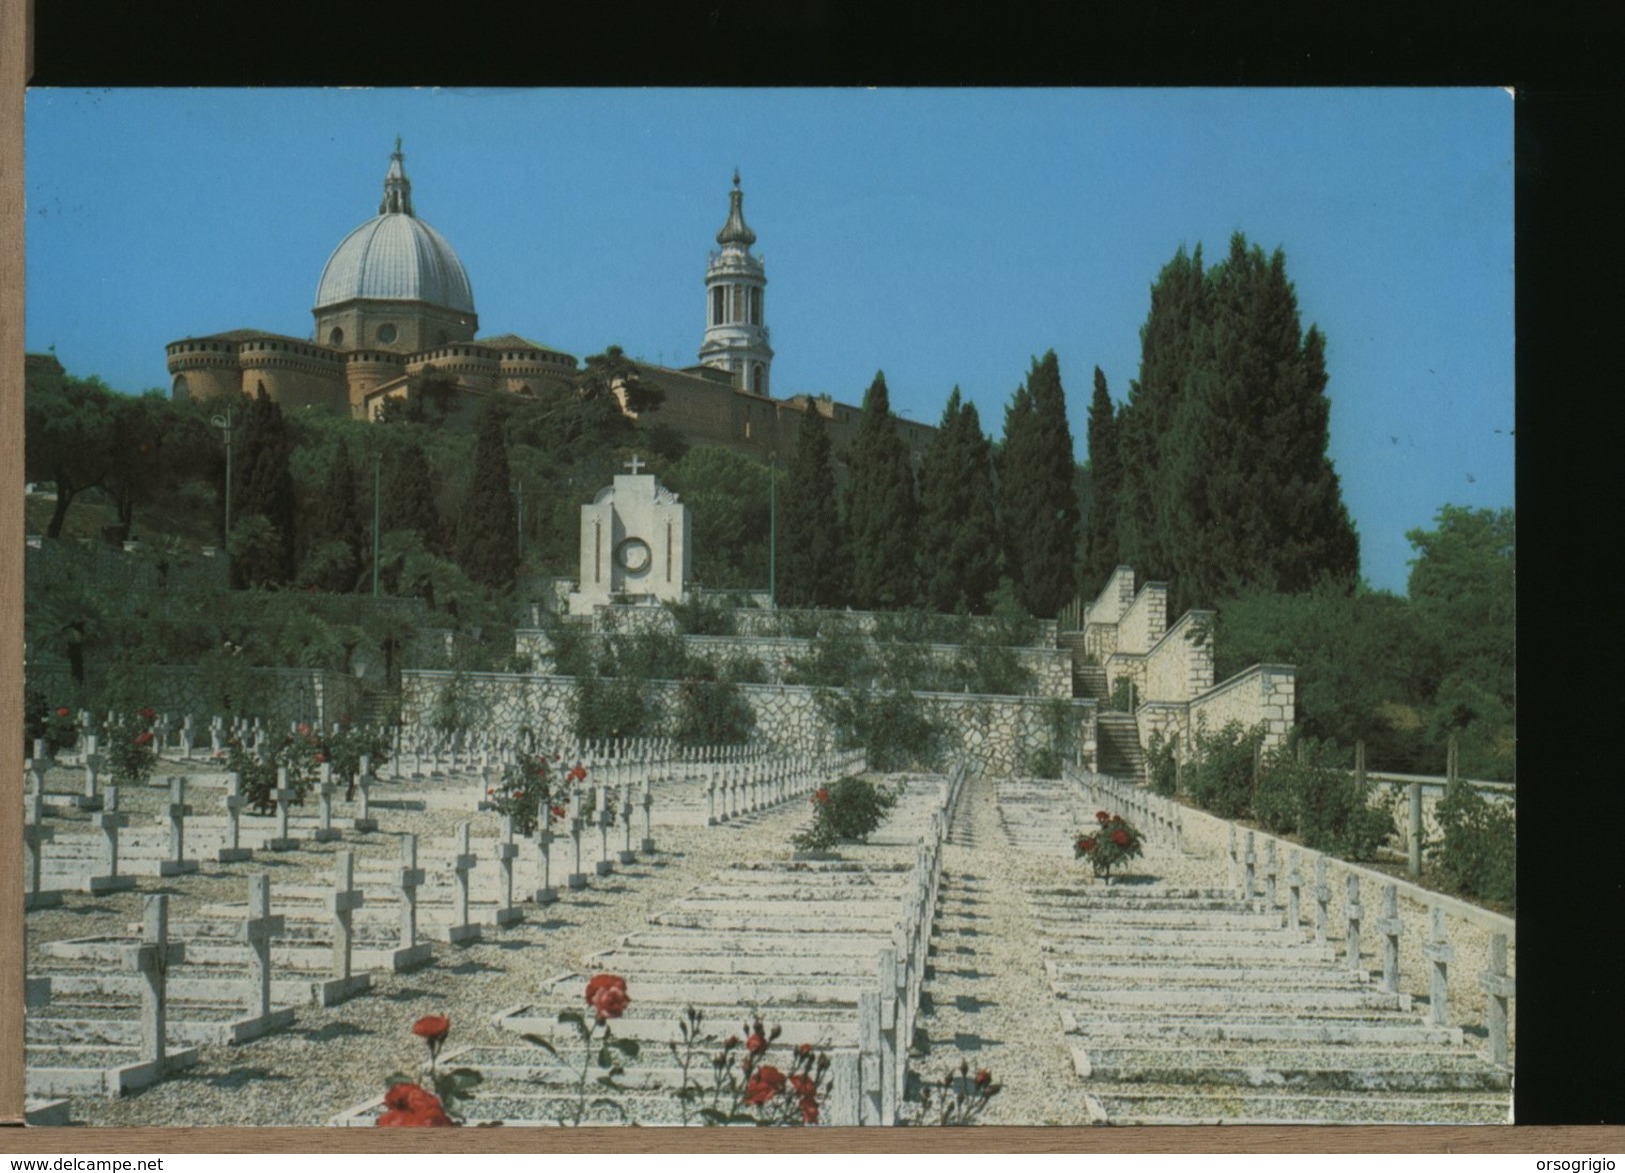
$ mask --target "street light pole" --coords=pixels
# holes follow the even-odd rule
[[[229,405],[224,414],[212,416],[211,424],[222,431],[226,452],[226,470],[224,500],[225,515],[224,520],[224,543],[228,566],[230,557],[229,547],[231,532],[231,498],[233,474],[233,444],[232,440],[233,418],[233,410]]]
[[[379,592],[380,520],[381,511],[380,506],[381,501],[380,492],[382,450],[375,452],[374,506],[372,573],[372,596],[377,599]]]
[[[770,609],[776,609],[776,451],[773,451],[770,462]]]

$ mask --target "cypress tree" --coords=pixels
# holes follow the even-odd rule
[[[322,570],[315,584],[322,589],[337,592],[354,590],[364,542],[360,503],[357,498],[355,470],[344,438],[340,437],[329,465],[328,474],[321,497],[309,514],[310,522],[306,529],[307,546],[305,578],[311,579],[310,560],[321,558]],[[347,556],[337,556],[339,546]],[[324,554],[323,547],[333,547]]]
[[[279,405],[269,398],[262,383],[244,416],[242,431],[234,438],[233,485],[233,527],[239,519],[255,515],[265,517],[276,537],[275,549],[258,576],[266,584],[290,581],[294,575],[298,508],[290,462],[292,444]],[[233,584],[239,588],[247,584],[233,567]]]
[[[512,590],[519,565],[516,506],[513,498],[504,427],[505,414],[492,405],[482,414],[476,443],[474,472],[458,531],[459,559],[462,569],[474,581],[500,592]]]
[[[441,524],[435,500],[431,469],[421,443],[410,441],[392,451],[385,463],[380,514],[380,528],[383,533],[399,530],[410,530],[419,534],[428,550],[438,553],[442,550]]]
[[[914,545],[917,525],[914,480],[909,453],[895,426],[883,373],[879,372],[865,395],[860,422],[849,453],[851,476],[847,497],[846,529],[851,545],[853,570],[852,601],[863,609],[897,609],[913,605],[918,594]]]
[[[831,446],[825,422],[816,405],[810,405],[800,424],[795,451],[779,495],[777,574],[777,599],[783,605],[795,607],[840,607],[848,602],[851,571],[849,550],[842,527],[837,499]]]
[[[1094,370],[1094,388],[1088,420],[1088,442],[1093,500],[1086,530],[1083,593],[1090,596],[1100,589],[1120,561],[1118,546],[1118,514],[1123,472],[1119,443],[1118,422],[1103,371],[1097,366]]]
[[[986,613],[988,596],[998,587],[1000,547],[992,477],[991,446],[981,428],[975,404],[963,403],[957,386],[948,399],[939,429],[926,453],[921,469],[919,539],[921,585],[925,603],[942,612]]]
[[[1079,511],[1075,486],[1075,461],[1057,358],[1052,350],[1034,362],[1025,387],[1015,395],[1006,416],[1002,512],[1017,600],[1035,616],[1054,616],[1077,592],[1074,574],[1078,543]]]

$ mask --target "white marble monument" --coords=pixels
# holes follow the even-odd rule
[[[589,615],[594,607],[616,601],[680,601],[684,596],[691,565],[689,512],[674,493],[659,484],[654,475],[638,472],[643,463],[635,456],[627,463],[631,474],[619,474],[581,512],[579,588],[568,596],[571,615]]]

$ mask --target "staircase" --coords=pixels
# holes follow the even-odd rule
[[[1131,714],[1102,710],[1097,716],[1097,772],[1127,781],[1144,782],[1147,776],[1144,751],[1140,745],[1137,722]]]

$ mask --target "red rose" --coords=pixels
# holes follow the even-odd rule
[[[724,1042],[725,1049],[731,1049],[739,1045],[740,1041],[737,1035],[730,1035]]]
[[[797,1054],[804,1057],[810,1055],[812,1050],[812,1045],[809,1043],[802,1043],[797,1049]]]
[[[493,796],[495,792],[493,788],[488,788],[486,794],[487,792],[487,797]]]
[[[447,1115],[439,1098],[415,1084],[398,1084],[391,1087],[384,1097],[386,1110],[374,1123],[381,1127],[435,1127],[456,1126],[456,1122]]]
[[[307,736],[310,732],[310,724],[302,722],[297,726],[297,732],[302,736]]]
[[[816,803],[827,803],[830,799],[830,793],[828,789],[820,787],[813,795],[813,801]]]
[[[770,1065],[763,1065],[753,1074],[746,1087],[745,1094],[745,1102],[754,1105],[764,1104],[781,1091],[785,1083],[786,1076],[776,1068]]]
[[[384,1100],[387,1109],[413,1114],[442,1107],[441,1102],[436,1095],[416,1084],[408,1083],[400,1083],[392,1086],[386,1093]]]
[[[1098,822],[1103,825],[1110,822],[1112,818],[1106,811],[1096,811],[1095,816]]]
[[[624,977],[608,974],[599,974],[592,978],[586,987],[585,1000],[595,1008],[599,1021],[620,1017],[629,1003]]]
[[[1131,838],[1127,832],[1121,829],[1112,832],[1111,839],[1117,846],[1125,848],[1129,846],[1131,842]]]
[[[137,714],[145,721],[152,721],[156,719],[157,715],[156,711],[149,707],[143,707]]]
[[[578,783],[584,781],[587,777],[587,771],[583,765],[578,764],[570,770],[567,776],[568,780],[574,783]]]
[[[550,809],[554,818],[563,819],[567,814],[567,809],[561,805],[553,805]]]
[[[1079,840],[1077,844],[1078,850],[1086,853],[1091,852],[1096,848],[1096,839],[1087,837]]]
[[[985,1069],[979,1069],[974,1077],[976,1087],[981,1088],[986,1087],[991,1081],[991,1073]]]
[[[449,1033],[450,1025],[449,1018],[444,1016],[431,1015],[420,1018],[412,1027],[412,1033],[426,1040],[433,1048],[443,1042]]]
[[[819,1107],[815,1099],[808,1099],[802,1101],[800,1105],[804,1124],[810,1125],[818,1123],[819,1117]]]
[[[70,710],[65,706],[57,707],[55,714],[58,718],[66,718],[70,716]]]
[[[746,1041],[746,1048],[753,1055],[763,1053],[767,1048],[768,1044],[766,1039],[759,1033],[753,1032]]]
[[[789,1076],[790,1085],[797,1095],[803,1099],[814,1098],[817,1091],[815,1082],[805,1074],[795,1073]]]
[[[145,746],[150,744],[153,739],[151,731],[142,731],[135,739],[134,743],[138,746]]]

